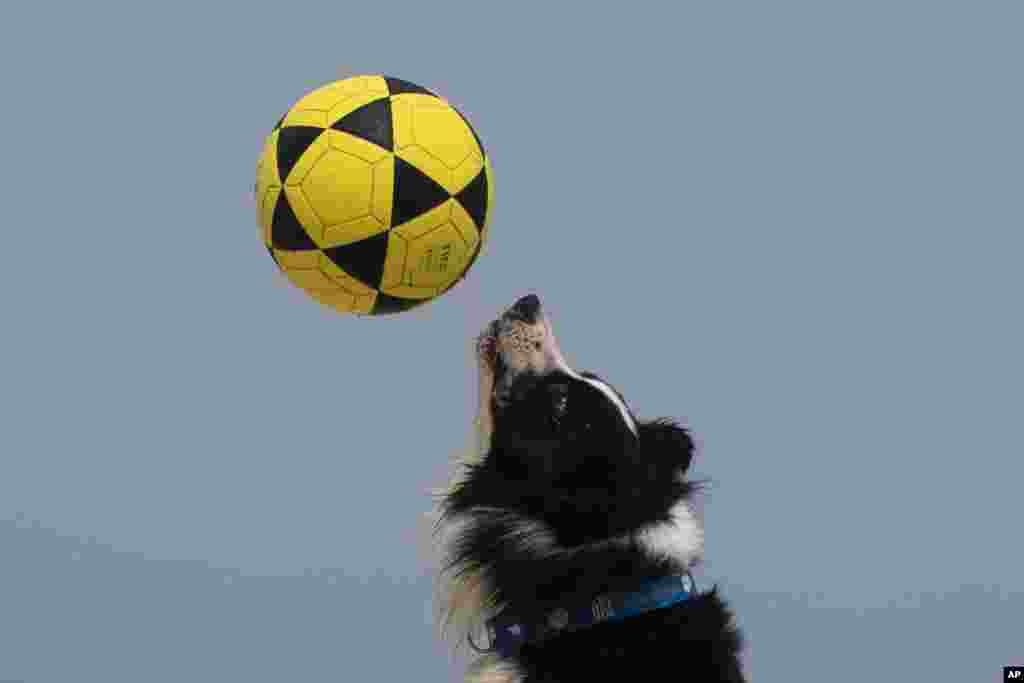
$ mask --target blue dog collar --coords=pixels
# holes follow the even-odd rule
[[[570,632],[606,622],[615,622],[626,618],[677,604],[691,598],[696,591],[691,574],[687,573],[644,581],[636,591],[601,595],[587,602],[554,609],[541,619],[529,620],[513,615],[499,615],[486,622],[491,647],[486,650],[478,648],[470,638],[470,645],[477,651],[497,652],[501,656],[512,656],[526,643],[541,641],[564,632]]]

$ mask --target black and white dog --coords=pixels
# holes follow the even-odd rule
[[[700,558],[704,534],[686,502],[697,486],[684,478],[694,451],[688,431],[670,419],[636,420],[616,390],[594,374],[576,372],[566,364],[537,295],[524,296],[485,329],[476,342],[479,383],[478,448],[459,463],[449,487],[440,494],[438,532],[442,534],[445,556],[439,617],[443,626],[485,653],[474,662],[466,679],[474,683],[515,683],[668,679],[693,682],[743,681],[739,656],[743,641],[728,607],[715,591],[696,591],[687,569]]]

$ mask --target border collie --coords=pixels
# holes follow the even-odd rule
[[[688,571],[701,557],[704,535],[687,502],[699,485],[684,479],[695,449],[687,430],[671,419],[637,420],[617,391],[593,373],[573,371],[565,361],[537,295],[524,296],[484,329],[475,342],[479,384],[478,448],[460,461],[448,487],[439,494],[437,528],[445,554],[438,616],[445,634],[466,640],[480,654],[466,676],[471,683],[667,680],[743,682],[739,656],[743,641],[730,609],[714,589],[697,592]]]

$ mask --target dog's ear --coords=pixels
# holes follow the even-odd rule
[[[693,456],[694,444],[688,431],[671,418],[660,418],[654,420],[638,423],[638,434],[642,456],[645,460],[650,459],[656,459],[662,462],[670,462],[684,473],[689,467]]]

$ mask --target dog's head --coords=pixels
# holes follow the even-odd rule
[[[575,371],[567,363],[539,298],[533,294],[523,297],[487,326],[480,339],[481,372],[492,374],[482,386],[491,387],[490,408],[492,432],[478,476],[463,491],[478,503],[514,508],[546,517],[553,526],[572,526],[578,537],[596,538],[667,518],[671,506],[690,490],[682,478],[691,461],[693,445],[686,430],[670,420],[637,421],[616,389],[593,373]]]
[[[636,421],[620,395],[609,385],[592,373],[577,373],[565,361],[550,321],[536,295],[530,294],[521,298],[488,326],[484,334],[490,345],[490,371],[494,374],[492,405],[496,430],[512,426],[520,437],[531,439],[599,439],[607,443],[631,443],[639,437]]]

